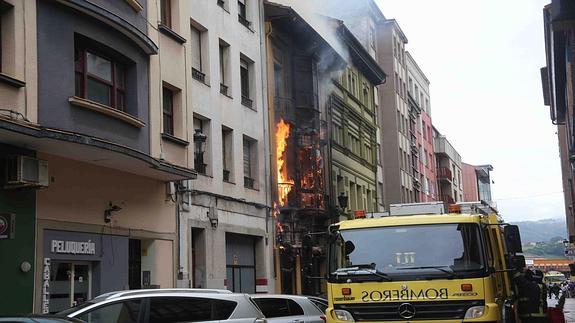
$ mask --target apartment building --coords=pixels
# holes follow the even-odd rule
[[[432,126],[430,100],[429,81],[409,52],[407,52],[408,94],[410,124],[409,124],[411,155],[411,161],[415,194],[415,202],[424,202],[437,201],[437,183],[435,154],[433,141]]]
[[[2,313],[25,312],[52,313],[83,302],[101,293],[119,289],[176,286],[179,238],[176,212],[177,206],[166,193],[166,183],[195,179],[197,173],[185,164],[168,161],[158,148],[161,137],[161,117],[155,87],[150,85],[156,73],[154,63],[160,50],[158,39],[150,29],[160,28],[155,24],[150,25],[148,15],[155,18],[155,2],[119,1],[43,1],[1,1],[2,65],[0,135],[3,173],[0,210],[2,220],[10,229],[0,247],[7,260],[0,269],[14,295],[0,304]]]
[[[438,200],[450,204],[464,201],[463,194],[462,165],[462,159],[460,155],[451,144],[445,136],[440,133],[435,127],[432,126],[437,175],[438,189]]]
[[[337,71],[332,79],[335,89],[329,98],[328,117],[328,123],[330,127],[330,141],[331,151],[330,158],[332,182],[331,196],[348,199],[348,208],[352,214],[361,214],[377,212],[379,207],[377,200],[377,142],[376,137],[378,133],[377,119],[378,109],[375,98],[376,93],[375,86],[384,82],[386,75],[368,51],[342,22],[334,20],[337,25],[338,32],[352,56],[349,60],[347,68],[343,71]]]
[[[550,115],[552,123],[557,126],[557,130],[561,163],[566,220],[570,243],[575,243],[575,221],[574,216],[575,186],[575,175],[574,171],[575,161],[572,154],[575,150],[575,133],[573,125],[575,124],[575,114],[574,107],[575,99],[573,90],[575,86],[573,78],[575,31],[573,24],[575,20],[575,8],[573,2],[562,0],[554,0],[543,8],[545,35],[546,66],[541,69],[544,104],[550,107]]]
[[[271,230],[269,192],[269,161],[266,101],[264,50],[260,42],[264,32],[262,23],[263,5],[261,1],[251,0],[225,0],[217,1],[191,0],[186,11],[171,7],[172,21],[184,21],[182,35],[187,41],[187,78],[191,94],[187,103],[190,107],[189,129],[194,129],[190,139],[193,143],[193,165],[199,176],[189,193],[189,207],[181,211],[180,222],[183,228],[181,243],[182,251],[182,284],[200,288],[226,288],[235,292],[268,292],[271,274]],[[162,4],[182,5],[185,1],[161,1]],[[181,66],[173,66],[173,73]]]
[[[493,169],[493,165],[478,165],[478,166],[462,163],[462,170],[464,193],[464,202],[468,202],[483,201],[495,208],[495,204],[492,199],[491,186],[492,182],[490,174]]]

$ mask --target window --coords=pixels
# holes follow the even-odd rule
[[[171,0],[160,0],[160,20],[161,24],[167,27],[172,28],[171,6]]]
[[[193,26],[191,28],[191,41],[192,63],[192,76],[193,78],[202,82],[205,82],[205,76],[202,56],[204,53],[202,52],[203,42],[202,40],[204,32],[201,31],[197,28]]]
[[[209,129],[210,121],[202,117],[194,116],[193,120],[194,136],[194,168],[198,173],[206,175],[208,174],[209,154],[209,144],[210,136]],[[200,137],[200,133],[204,140],[199,140],[195,137]]]
[[[87,313],[81,314],[78,318],[83,321],[93,323],[136,323],[140,321],[139,318],[141,300],[137,299],[118,303],[108,304],[91,311]]]
[[[220,75],[220,93],[225,95],[229,95],[229,74],[228,70],[230,61],[229,60],[229,44],[220,39],[219,44],[219,63],[220,69],[219,67]]]
[[[163,111],[163,133],[165,133],[174,136],[174,95],[173,91],[168,88],[164,86],[163,89],[163,99],[162,103]]]
[[[377,144],[377,149],[376,153],[377,157],[377,163],[378,165],[382,165],[381,150],[381,145],[379,144]]]
[[[248,138],[244,136],[243,141],[243,159],[244,181],[244,187],[252,189],[256,188],[255,187],[255,178],[254,180],[255,171],[256,151],[257,143],[255,140]]]
[[[396,92],[399,92],[399,78],[397,73],[395,73],[395,77],[394,81],[395,89]]]
[[[295,316],[304,315],[303,309],[294,301],[290,299],[272,298],[255,298],[254,301],[258,306],[266,318],[271,318],[291,316]]]
[[[248,20],[247,13],[246,0],[238,0],[238,21],[243,25],[248,28],[250,28],[251,24],[252,23]]]
[[[367,143],[364,145],[365,151],[365,158],[369,163],[373,163],[373,155],[372,148],[371,144]]]
[[[193,322],[203,321],[222,320],[228,319],[238,304],[232,301],[182,297],[150,297],[149,322],[160,323]]]
[[[126,104],[125,100],[126,96],[126,69],[125,65],[112,58],[93,50],[82,44],[77,44],[75,51],[75,95],[122,111],[126,111]]]
[[[343,145],[343,136],[344,138],[343,131],[343,127],[339,124],[335,122],[333,122],[333,139],[335,142],[336,143],[340,145]]]
[[[11,55],[6,55],[7,51],[15,46],[9,46],[13,44],[6,44],[7,40],[9,40],[9,35],[3,33],[7,33],[10,28],[6,28],[2,29],[2,25],[11,20],[14,20],[8,15],[13,15],[13,6],[1,0],[0,1],[0,72],[6,73],[6,66],[2,67],[3,57],[5,56],[9,56]]]
[[[232,181],[233,159],[233,130],[222,125],[222,154],[223,176],[223,181],[230,182]]]
[[[248,61],[244,59],[240,59],[240,69],[241,85],[242,105],[252,108],[253,104],[250,93],[250,65],[251,65]]]

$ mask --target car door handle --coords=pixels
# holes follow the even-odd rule
[[[291,323],[304,323],[304,320],[296,319],[291,321],[293,322]]]

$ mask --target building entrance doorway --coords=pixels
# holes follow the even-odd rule
[[[50,297],[49,310],[50,313],[55,313],[76,305],[83,303],[91,298],[91,289],[92,267],[90,263],[86,262],[69,262],[51,261],[49,288]]]

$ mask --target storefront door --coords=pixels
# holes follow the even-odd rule
[[[50,285],[49,289],[50,295],[49,313],[55,313],[73,306],[79,305],[91,298],[91,264],[87,262],[68,262],[54,261],[51,263],[50,276]]]

